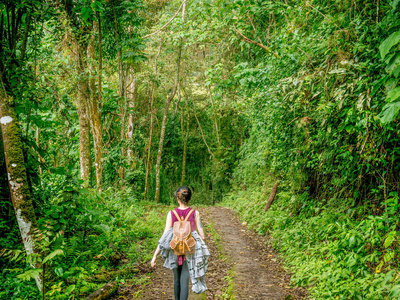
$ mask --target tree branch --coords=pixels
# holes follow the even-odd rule
[[[202,128],[196,113],[196,109],[194,101],[192,101],[194,114],[195,117],[199,127],[203,140],[206,146],[208,151],[213,158],[214,156],[214,155],[211,150],[209,146],[206,141]]]
[[[268,47],[264,45],[263,44],[252,40],[242,34],[234,25],[234,29],[243,39],[243,40],[247,42],[255,45],[262,48],[263,49],[268,52],[272,53],[275,57],[280,59],[281,58],[277,53],[273,51]]]
[[[144,36],[143,35],[142,39],[147,38],[153,35],[154,35],[162,30],[168,26],[176,17],[183,6],[187,0],[183,0],[182,4],[180,6],[177,11],[176,11],[174,16],[165,24],[159,29],[152,33]]]

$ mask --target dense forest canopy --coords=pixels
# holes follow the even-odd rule
[[[296,271],[296,284],[311,287],[311,294],[318,298],[345,295],[343,299],[386,299],[400,295],[398,232],[400,166],[399,127],[400,93],[400,5],[398,0],[310,0],[306,1],[232,0],[95,0],[23,1],[0,1],[0,120],[1,124],[0,161],[0,244],[2,265],[0,298],[39,299],[41,293],[53,299],[79,299],[97,288],[99,284],[83,279],[111,267],[127,270],[148,258],[163,224],[162,213],[166,205],[174,203],[173,192],[180,185],[188,185],[194,190],[194,203],[208,205],[224,202],[243,211],[253,211],[254,226],[262,234],[286,230],[290,224],[316,228],[308,236],[318,235],[318,229],[343,219],[347,227],[339,237],[333,226],[323,240],[300,239],[301,231],[288,233],[287,244],[299,237],[296,246],[277,243],[282,252],[306,251],[301,245],[308,244],[327,260],[331,249],[318,246],[331,239],[343,242],[338,260],[347,259],[350,274],[337,276],[335,283],[344,287],[335,292],[325,279]],[[342,283],[351,281],[350,272],[358,274],[372,294]],[[267,194],[273,185],[278,195],[271,212],[262,213]],[[336,217],[317,219],[330,213]]]

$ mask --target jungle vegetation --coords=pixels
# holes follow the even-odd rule
[[[270,234],[293,275],[293,283],[307,287],[314,299],[396,299],[400,298],[399,244],[400,122],[400,5],[398,0],[281,0],[64,0],[50,1],[28,0],[2,0],[0,4],[0,121],[1,125],[0,178],[0,299],[80,299],[104,284],[98,276],[112,270],[135,276],[138,264],[149,260],[163,226],[165,212],[173,201],[173,191],[182,183],[194,189],[194,203],[206,205],[224,204],[233,207],[259,234]],[[263,211],[271,189],[277,194],[269,210]]]

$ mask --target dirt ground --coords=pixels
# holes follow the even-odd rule
[[[290,275],[283,269],[278,256],[271,247],[265,237],[260,236],[249,230],[242,224],[236,215],[231,209],[220,207],[210,207],[205,210],[208,216],[214,224],[215,230],[219,232],[223,248],[229,260],[233,265],[234,293],[234,299],[305,299],[306,293],[303,289],[290,287]]]
[[[269,299],[273,300],[306,299],[306,290],[290,287],[290,275],[283,269],[278,256],[269,245],[267,238],[260,236],[249,230],[240,221],[234,212],[230,209],[222,207],[208,207],[200,209],[200,213],[206,233],[206,243],[211,253],[206,278],[208,289],[203,295],[197,295],[191,292],[189,296],[189,300],[202,299]],[[173,300],[173,272],[163,267],[163,259],[159,256],[155,269],[144,266],[142,272],[153,271],[148,284],[144,286],[132,286],[122,285],[119,290],[119,295],[113,299],[148,299]],[[215,241],[210,233],[212,228],[220,238]]]

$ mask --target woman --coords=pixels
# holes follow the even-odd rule
[[[174,194],[180,207],[174,209],[175,213],[170,211],[167,216],[165,229],[158,246],[151,261],[151,266],[154,267],[156,263],[156,257],[160,252],[165,260],[164,267],[168,268],[173,270],[174,278],[174,290],[175,300],[188,300],[189,278],[192,280],[192,290],[196,293],[202,293],[207,289],[204,278],[207,267],[207,263],[209,255],[208,249],[204,242],[205,238],[204,231],[201,224],[200,215],[198,211],[190,213],[191,209],[188,205],[192,195],[190,188],[186,186],[180,186]],[[189,215],[188,220],[191,226],[192,235],[195,240],[195,253],[184,256],[176,256],[171,249],[169,244],[173,236],[172,230],[174,223],[178,221],[176,214],[181,218],[185,218]]]

